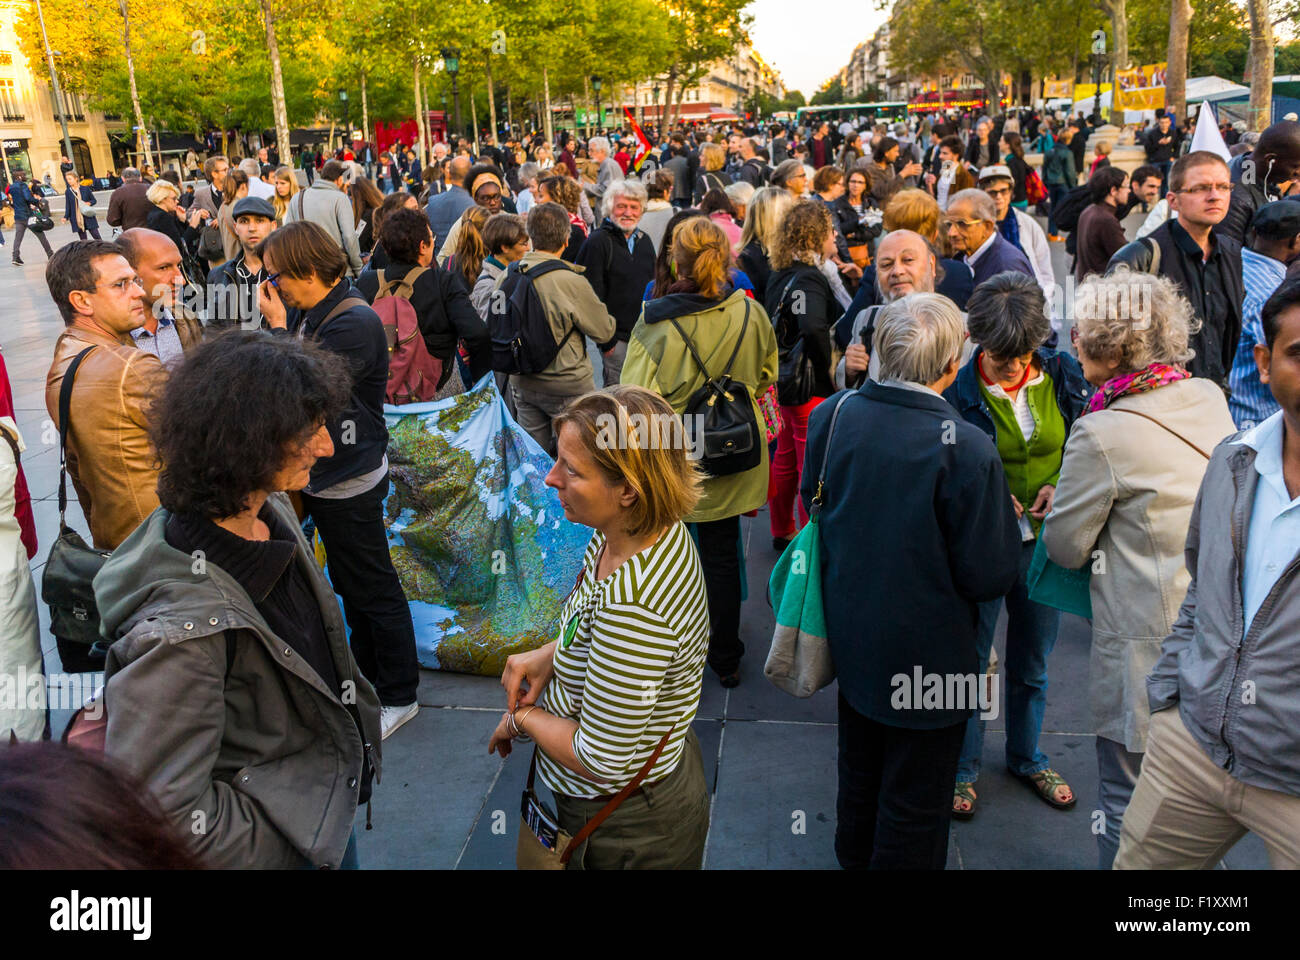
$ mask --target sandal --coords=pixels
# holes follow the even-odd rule
[[[968,821],[972,819],[975,813],[976,805],[976,796],[973,790],[973,782],[956,782],[954,792],[954,805],[952,813],[952,818],[961,821]],[[970,804],[969,809],[958,809],[956,804],[958,800],[964,800]]]
[[[1069,790],[1069,785],[1060,774],[1050,768],[1031,775],[1015,775],[1017,779],[1023,782],[1041,799],[1056,809],[1065,810],[1071,809],[1076,805],[1077,799],[1071,788],[1071,799],[1064,801],[1058,800],[1055,795],[1057,788],[1064,786]]]

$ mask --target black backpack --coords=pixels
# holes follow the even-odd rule
[[[1068,193],[1061,199],[1052,217],[1059,230],[1067,232],[1074,232],[1077,228],[1079,218],[1081,214],[1091,203],[1090,187],[1086,183],[1070,189]]]
[[[778,402],[784,406],[799,406],[810,401],[815,387],[815,373],[811,359],[806,355],[804,339],[796,318],[787,316],[785,308],[786,299],[795,283],[801,278],[797,272],[787,282],[770,317],[776,333],[778,346]]]
[[[558,269],[571,269],[564,260],[546,260],[525,273],[518,260],[509,266],[505,278],[489,300],[488,328],[491,341],[493,370],[504,373],[528,375],[542,372],[553,362],[560,349],[577,328],[573,327],[557,343],[552,333],[550,323],[534,285],[537,278]]]
[[[675,319],[671,320],[705,378],[705,383],[688,399],[683,412],[685,434],[693,450],[703,450],[699,464],[709,476],[720,477],[752,469],[761,463],[760,433],[752,399],[747,386],[731,379],[729,375],[744,339],[749,320],[750,304],[746,296],[744,320],[734,349],[721,375],[716,378],[711,377],[693,344]]]

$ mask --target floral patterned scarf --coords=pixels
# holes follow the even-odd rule
[[[1156,362],[1136,371],[1109,379],[1093,396],[1089,402],[1086,413],[1094,412],[1105,408],[1121,397],[1148,392],[1176,381],[1188,378],[1192,375],[1182,367]]]

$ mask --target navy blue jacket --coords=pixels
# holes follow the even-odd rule
[[[995,232],[993,245],[973,264],[968,264],[974,275],[974,285],[978,285],[996,274],[1009,271],[1022,273],[1035,279],[1032,265],[1023,251]]]
[[[25,222],[33,215],[33,211],[38,207],[39,200],[33,193],[26,181],[15,180],[10,186],[9,194],[14,210],[15,220]]]
[[[310,489],[319,491],[374,470],[381,465],[388,443],[388,431],[383,414],[389,362],[386,336],[381,321],[349,279],[340,280],[322,301],[307,311],[291,308],[287,309],[288,333],[295,336],[299,327],[305,325],[305,339],[315,339],[324,348],[341,356],[347,361],[353,377],[349,402],[339,419],[326,425],[335,449],[334,456],[317,460],[310,474]],[[349,296],[363,302],[338,314],[316,335],[324,318],[341,301]],[[350,443],[344,443],[343,425],[350,422],[355,429],[349,430]]]
[[[67,187],[64,192],[65,200],[65,216],[70,224],[76,225],[76,205],[80,201],[95,205],[95,198],[92,188],[86,185],[80,185],[76,193],[72,187]],[[87,229],[98,226],[96,217],[88,214],[85,218],[85,225]]]
[[[1044,372],[1052,379],[1057,404],[1064,418],[1067,438],[1075,421],[1083,412],[1095,388],[1085,380],[1080,363],[1071,356],[1062,352],[1043,347],[1035,352]],[[961,415],[966,421],[979,428],[996,444],[996,429],[979,384],[979,374],[977,364],[983,348],[977,348],[959,372],[955,381],[944,393],[944,397]]]
[[[972,709],[924,709],[919,702],[892,703],[901,686],[895,678],[931,674],[972,676],[984,670],[976,651],[977,603],[1005,596],[1018,578],[1021,539],[1004,472],[994,445],[938,395],[868,382],[841,409],[830,450],[820,527],[823,597],[827,634],[841,692],[854,710],[879,724],[915,729],[937,729],[966,721]],[[811,414],[800,492],[806,508],[816,488],[832,412],[843,391],[819,404]]]

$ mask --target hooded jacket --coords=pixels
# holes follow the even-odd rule
[[[378,779],[381,740],[378,698],[352,657],[337,599],[316,562],[286,496],[274,493],[266,502],[298,540],[294,560],[308,579],[319,604],[337,677],[355,703],[346,704],[289,644],[274,634],[244,589],[228,573],[210,562],[198,573],[195,558],[168,545],[164,532],[171,513],[160,507],[115,552],[93,581],[103,636],[113,642],[107,658],[105,700],[108,719],[105,753],[139,777],[209,866],[229,868],[339,867],[351,833],[367,753]]]
[[[688,401],[705,383],[705,376],[672,321],[676,320],[714,379],[721,377],[738,342],[746,315],[749,322],[729,374],[733,381],[746,385],[760,430],[761,462],[750,470],[704,480],[703,497],[686,522],[706,522],[736,516],[761,506],[767,501],[768,471],[768,450],[761,434],[763,419],[757,400],[777,380],[778,358],[774,329],[763,307],[740,290],[731,289],[720,301],[688,293],[671,294],[646,302],[640,319],[633,329],[620,382],[642,386],[663,396],[679,415],[684,413]]]

